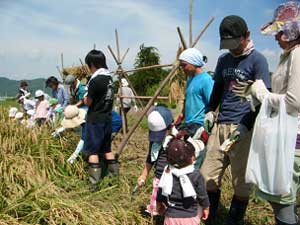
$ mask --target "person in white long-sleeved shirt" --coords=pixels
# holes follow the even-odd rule
[[[288,2],[279,6],[275,12],[273,21],[265,26],[261,30],[263,34],[275,35],[275,39],[283,50],[278,67],[272,76],[272,92],[269,92],[262,81],[263,80],[258,80],[253,83],[251,82],[238,84],[234,90],[237,94],[239,96],[255,102],[256,101],[262,102],[267,96],[267,102],[274,110],[278,109],[282,98],[284,98],[286,106],[286,112],[291,115],[298,116],[298,125],[297,140],[295,144],[295,149],[289,149],[295,152],[293,182],[290,194],[282,195],[273,195],[265,193],[260,190],[256,193],[261,197],[269,201],[273,208],[276,222],[277,225],[300,224],[300,220],[296,214],[295,206],[297,194],[297,191],[300,187],[300,101],[300,30],[300,2]]]

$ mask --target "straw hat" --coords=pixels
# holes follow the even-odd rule
[[[67,129],[68,128],[74,128],[79,126],[83,123],[85,122],[86,111],[84,109],[80,109],[77,107],[73,105],[70,105],[66,107],[64,111],[64,118],[61,123],[62,126]]]

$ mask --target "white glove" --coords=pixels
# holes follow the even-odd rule
[[[58,138],[59,134],[57,131],[53,131],[55,132],[51,133],[52,137],[56,138],[57,136]]]
[[[136,106],[135,104],[133,108],[134,112],[137,112],[138,110],[137,104]]]
[[[71,164],[73,164],[76,159],[78,156],[78,154],[74,153],[68,158],[67,162]]]
[[[213,111],[209,111],[211,112],[206,113],[204,119],[204,129],[209,133],[210,133],[214,125],[215,119],[215,115]]]

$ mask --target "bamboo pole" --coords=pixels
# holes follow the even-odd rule
[[[61,53],[61,62],[62,70],[64,70],[64,66],[63,57],[63,53]]]
[[[141,115],[131,128],[127,134],[122,140],[117,150],[116,157],[116,158],[120,158],[119,157],[123,151],[124,148],[127,143],[127,142],[137,127],[140,123],[147,112],[150,108],[161,91],[168,82],[176,75],[176,71],[179,67],[179,62],[177,61],[174,65],[172,69],[168,75],[162,82],[158,89],[155,93],[151,100],[148,103],[143,111]],[[192,46],[193,47],[195,46],[200,39],[204,32],[206,31],[208,27],[212,22],[214,18],[212,18],[205,27],[200,33],[197,37]]]
[[[129,48],[128,48],[121,59],[120,63],[123,63],[124,60],[129,51]]]
[[[119,72],[121,73],[128,73],[140,71],[151,69],[157,68],[170,67],[174,65],[172,64],[165,64],[163,65],[155,65],[143,67],[136,68],[131,70],[123,71],[125,70],[121,71]]]
[[[123,76],[122,75],[127,79],[128,83],[134,94],[134,95],[138,95],[137,94],[131,82],[130,81],[130,80],[126,73],[122,73],[122,71],[124,71],[121,64],[118,60],[115,54],[109,44],[108,47],[108,48],[114,59],[118,66],[118,68],[116,72],[119,76]],[[140,105],[143,109],[143,105],[142,102],[138,99]]]
[[[182,46],[184,49],[187,49],[187,46],[184,38],[181,31],[180,27],[177,27],[177,31],[179,35]]]
[[[214,20],[216,18],[212,17],[207,23],[204,28],[203,28],[199,34],[196,38],[192,45],[193,48],[198,42],[207,29]]]
[[[84,71],[86,74],[90,74],[89,70],[86,68],[86,65],[85,67],[80,57],[79,60],[81,64],[81,66],[82,66]]]
[[[141,115],[138,119],[130,129],[126,135],[122,140],[122,141],[117,150],[116,157],[117,159],[120,156],[127,142],[135,130],[142,120],[144,116],[148,111],[153,104],[156,99],[160,93],[161,91],[168,82],[170,80],[176,75],[176,71],[179,67],[179,62],[176,62],[168,75],[162,82],[152,98],[150,100],[144,109]]]
[[[133,96],[135,97],[129,96],[117,96],[120,98],[128,98],[143,99],[150,99],[154,96]],[[169,97],[165,96],[158,96],[157,99],[165,100],[169,100]]]
[[[59,66],[56,66],[57,71],[58,69],[59,74],[63,81],[63,75],[59,68]]]
[[[192,20],[193,4],[193,0],[190,0],[189,15],[189,47],[192,47],[193,40],[192,33]]]
[[[117,29],[115,29],[115,34],[116,42],[117,54],[118,62],[121,63],[120,50],[119,42],[118,33]]]
[[[96,44],[94,43],[93,48],[95,51],[96,47]]]

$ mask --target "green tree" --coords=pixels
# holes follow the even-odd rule
[[[152,69],[141,71],[136,72],[131,75],[130,74],[130,79],[135,89],[139,95],[152,95],[155,93],[156,89],[161,81],[162,81],[167,74],[167,71],[164,70],[160,68],[154,68],[156,69]],[[160,56],[157,48],[152,46],[147,47],[143,44],[142,44],[138,53],[135,60],[135,68],[149,66],[154,65],[158,65],[160,62]]]

